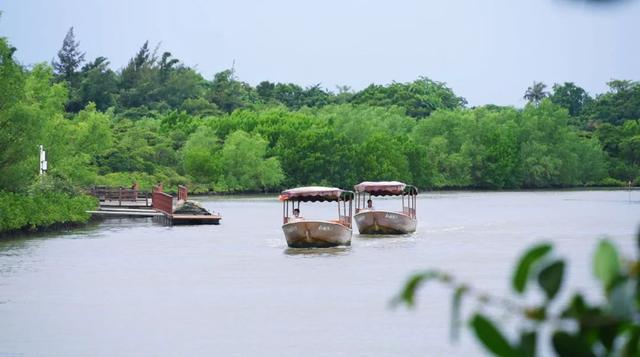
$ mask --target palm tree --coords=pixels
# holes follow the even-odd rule
[[[549,93],[545,91],[546,85],[541,82],[536,82],[534,81],[533,85],[527,89],[523,98],[527,100],[529,103],[533,103],[537,106],[545,97],[547,97]]]

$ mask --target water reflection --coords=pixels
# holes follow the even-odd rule
[[[415,233],[410,233],[406,234],[390,235],[378,234],[359,234],[356,236],[358,239],[367,240],[388,239],[410,238],[415,235],[413,234]]]
[[[100,234],[104,229],[102,220],[93,220],[79,227],[72,227],[65,229],[55,229],[52,231],[43,230],[45,231],[28,232],[16,232],[4,235],[0,235],[0,252],[26,246],[28,242],[45,239],[65,237],[70,238],[81,238],[94,237]]]
[[[285,255],[294,256],[310,257],[321,256],[344,256],[351,253],[352,249],[350,245],[346,247],[317,248],[287,248],[283,251]]]

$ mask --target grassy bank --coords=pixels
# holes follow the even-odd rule
[[[35,231],[61,225],[69,225],[86,223],[90,219],[90,215],[85,211],[95,209],[97,205],[96,199],[86,195],[72,196],[65,193],[49,192],[45,193],[23,194],[7,192],[0,192],[0,234],[16,231]]]

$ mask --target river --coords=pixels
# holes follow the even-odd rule
[[[452,345],[449,340],[450,290],[430,284],[419,292],[416,310],[390,309],[389,302],[412,271],[437,267],[492,294],[509,296],[511,271],[520,253],[533,242],[552,241],[558,254],[568,259],[569,288],[562,291],[563,298],[577,288],[596,301],[600,296],[591,272],[591,258],[597,239],[609,236],[627,256],[635,253],[634,236],[640,226],[640,191],[538,191],[534,192],[475,192],[421,193],[418,199],[418,232],[409,236],[377,238],[360,237],[355,228],[351,247],[319,250],[288,250],[281,229],[282,205],[273,197],[197,197],[209,209],[223,213],[221,226],[161,226],[148,219],[109,219],[72,231],[0,240],[0,356],[446,356],[463,356],[484,354],[472,335],[463,330],[460,341]],[[334,204],[302,203],[302,213],[306,218],[335,214]],[[377,208],[392,208],[400,202],[382,198],[374,202]],[[474,304],[467,300],[465,311]]]

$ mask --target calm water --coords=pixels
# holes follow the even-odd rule
[[[80,230],[43,236],[0,240],[0,356],[115,356],[119,355],[176,356],[206,355],[211,356],[358,356],[477,355],[483,352],[465,332],[457,345],[449,344],[449,291],[436,285],[428,286],[420,292],[417,310],[391,309],[387,305],[410,272],[436,266],[454,273],[458,278],[496,294],[509,294],[508,278],[519,253],[532,242],[543,240],[553,241],[559,253],[570,260],[568,272],[572,289],[580,289],[593,299],[599,298],[589,265],[596,239],[608,235],[628,254],[633,254],[633,237],[640,225],[640,192],[612,191],[565,192],[463,193],[420,194],[418,201],[419,224],[417,234],[403,237],[367,238],[354,233],[351,248],[303,251],[287,249],[281,229],[281,204],[273,197],[247,198],[199,198],[208,209],[222,212],[224,218],[221,226],[162,227],[147,219],[108,220]],[[333,204],[302,204],[302,213],[306,218],[335,214]],[[386,200],[374,202],[378,208],[394,207],[395,201]]]

